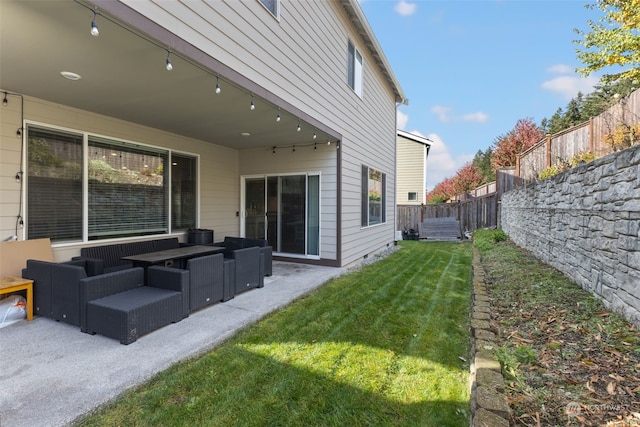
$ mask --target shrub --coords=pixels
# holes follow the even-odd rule
[[[575,155],[569,160],[569,164],[571,167],[575,167],[582,163],[588,163],[596,159],[597,157],[592,153],[587,151],[585,152],[581,152]]]
[[[508,240],[508,236],[503,230],[498,228],[499,229],[481,229],[474,231],[473,236],[473,242],[474,246],[481,250],[487,250],[492,248],[495,243]]]
[[[546,168],[542,171],[541,171],[539,175],[539,179],[546,179],[554,176],[564,171],[564,169],[559,165],[553,165],[551,166]]]
[[[603,141],[612,147],[613,150],[616,151],[628,148],[640,142],[640,125],[630,125],[623,123],[621,123],[611,132],[603,137]]]

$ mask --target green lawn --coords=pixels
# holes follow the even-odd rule
[[[176,365],[137,389],[127,393],[112,405],[83,420],[79,425],[196,426],[459,426],[469,425],[469,317],[471,288],[471,244],[404,241],[399,243],[402,248],[382,260],[329,282],[316,291],[246,329],[207,355]]]

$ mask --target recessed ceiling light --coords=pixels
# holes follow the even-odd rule
[[[247,132],[243,132],[242,131],[241,136],[246,137],[250,136],[251,134]]]
[[[60,74],[65,78],[69,80],[76,81],[81,79],[82,77],[78,74],[73,72],[67,71],[62,71]]]

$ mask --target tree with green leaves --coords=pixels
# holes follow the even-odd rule
[[[480,172],[483,178],[483,182],[481,184],[490,182],[495,181],[496,177],[496,172],[492,165],[493,151],[493,147],[488,147],[485,151],[479,150],[474,157],[472,161],[472,165]]]
[[[574,41],[584,49],[577,49],[577,57],[585,66],[576,70],[581,74],[587,76],[596,71],[610,67],[619,67],[620,71],[606,74],[601,78],[605,82],[611,82],[625,79],[640,80],[640,0],[597,0],[597,3],[585,6],[591,9],[599,9],[605,13],[597,22],[588,21],[590,31],[586,32],[578,30],[573,30],[583,39]]]

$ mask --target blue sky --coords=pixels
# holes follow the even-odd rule
[[[409,105],[399,107],[398,120],[399,129],[425,136],[433,141],[427,164],[427,186],[429,190],[445,178],[453,175],[480,150],[488,149],[497,137],[513,129],[519,119],[532,118],[538,125],[543,118],[550,118],[559,107],[564,109],[570,99],[580,93],[591,93],[600,76],[594,75],[584,78],[574,71],[582,65],[575,56],[578,45],[572,42],[579,37],[573,29],[588,30],[587,20],[597,21],[601,11],[584,8],[590,0],[360,0],[360,5],[409,101]]]

